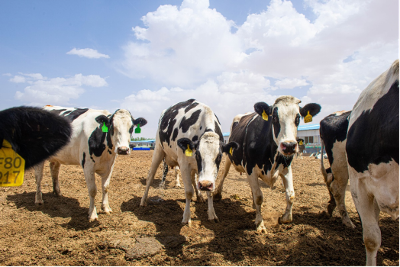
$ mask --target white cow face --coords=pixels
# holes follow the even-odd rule
[[[114,152],[121,155],[125,155],[130,154],[129,144],[130,140],[134,127],[140,124],[140,126],[144,126],[147,122],[144,118],[139,118],[135,120],[132,117],[129,111],[124,109],[117,110],[111,117],[110,120],[111,127],[110,128],[110,134],[112,142],[114,146]]]
[[[285,156],[291,156],[298,151],[298,146],[296,138],[297,136],[297,128],[300,122],[300,117],[305,117],[308,113],[312,116],[318,114],[321,108],[320,105],[312,103],[307,105],[303,108],[299,107],[300,100],[291,96],[282,96],[277,99],[272,107],[263,102],[256,103],[254,107],[256,112],[261,116],[264,112],[268,115],[268,123],[272,123],[272,135],[274,141],[278,147],[278,152]]]
[[[198,181],[197,186],[199,190],[208,191],[214,191],[215,187],[215,183],[217,176],[219,168],[220,163],[222,158],[222,153],[229,153],[230,149],[234,149],[238,148],[238,144],[236,142],[232,142],[228,144],[225,144],[220,141],[219,135],[213,132],[205,132],[201,137],[199,141],[193,142],[187,138],[182,138],[177,141],[178,146],[181,147],[185,154],[187,146],[194,152],[194,156],[196,160],[197,164],[198,176]]]

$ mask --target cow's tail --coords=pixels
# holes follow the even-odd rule
[[[323,155],[324,147],[324,143],[321,139],[321,167],[320,165],[321,172],[324,178],[325,183],[327,183],[328,178],[328,174],[324,166],[324,161],[323,163],[324,159]]]

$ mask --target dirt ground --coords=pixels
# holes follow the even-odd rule
[[[150,191],[147,207],[138,206],[145,188],[145,182],[153,151],[134,151],[128,156],[118,156],[110,186],[110,205],[113,210],[111,215],[101,213],[101,191],[100,178],[97,179],[98,191],[96,202],[99,220],[93,223],[87,221],[89,199],[83,172],[80,166],[62,166],[60,172],[61,198],[52,194],[52,183],[47,162],[42,183],[44,205],[34,205],[36,185],[32,169],[26,172],[24,184],[16,188],[0,188],[0,265],[365,265],[365,251],[362,239],[362,228],[349,191],[345,195],[350,217],[356,226],[355,230],[343,227],[337,210],[330,219],[324,212],[329,199],[328,193],[319,170],[319,160],[307,157],[295,159],[293,163],[294,186],[296,195],[293,211],[293,222],[285,225],[278,224],[278,218],[285,210],[285,195],[280,179],[272,189],[260,181],[264,197],[262,211],[267,230],[266,234],[256,233],[254,224],[255,212],[252,207],[251,192],[245,176],[231,170],[225,182],[222,200],[214,204],[219,223],[207,221],[207,204],[191,201],[192,227],[181,224],[185,200],[183,188],[176,188],[172,171],[168,174],[165,189],[158,189],[162,174],[160,166]],[[377,260],[378,265],[399,265],[399,220],[393,221],[389,216],[381,214],[380,223],[382,243]],[[222,161],[220,175],[224,166]]]

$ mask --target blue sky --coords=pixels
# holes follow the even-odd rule
[[[223,131],[227,132],[235,115],[253,110],[254,103],[262,101],[272,105],[277,96],[289,94],[299,98],[303,105],[313,101],[322,105],[322,112],[314,118],[313,124],[334,111],[351,109],[360,93],[371,81],[388,68],[398,56],[399,24],[399,10],[398,1],[390,0],[308,0],[300,1],[266,0],[240,0],[118,1],[19,1],[0,1],[0,86],[2,93],[1,109],[24,105],[42,106],[46,104],[103,109],[113,112],[119,108],[129,109],[134,117],[145,117],[148,121],[140,136],[154,137],[161,111],[178,102],[191,98],[195,98],[211,107],[221,120]]]

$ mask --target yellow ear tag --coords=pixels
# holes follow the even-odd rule
[[[268,121],[268,116],[265,111],[266,110],[263,110],[262,117],[265,121]]]
[[[24,173],[25,167],[25,160],[18,154],[13,150],[11,145],[8,141],[4,139],[2,146],[0,150],[0,187],[19,186],[23,184]]]
[[[312,115],[309,114],[309,110],[307,114],[304,118],[304,122],[307,123],[312,121]]]
[[[299,145],[303,145],[303,141],[301,141],[300,140]]]
[[[188,143],[187,148],[185,152],[185,155],[189,157],[193,156],[192,155],[192,151],[189,146],[189,145]]]
[[[233,153],[233,148],[231,147],[229,152],[231,156]]]

